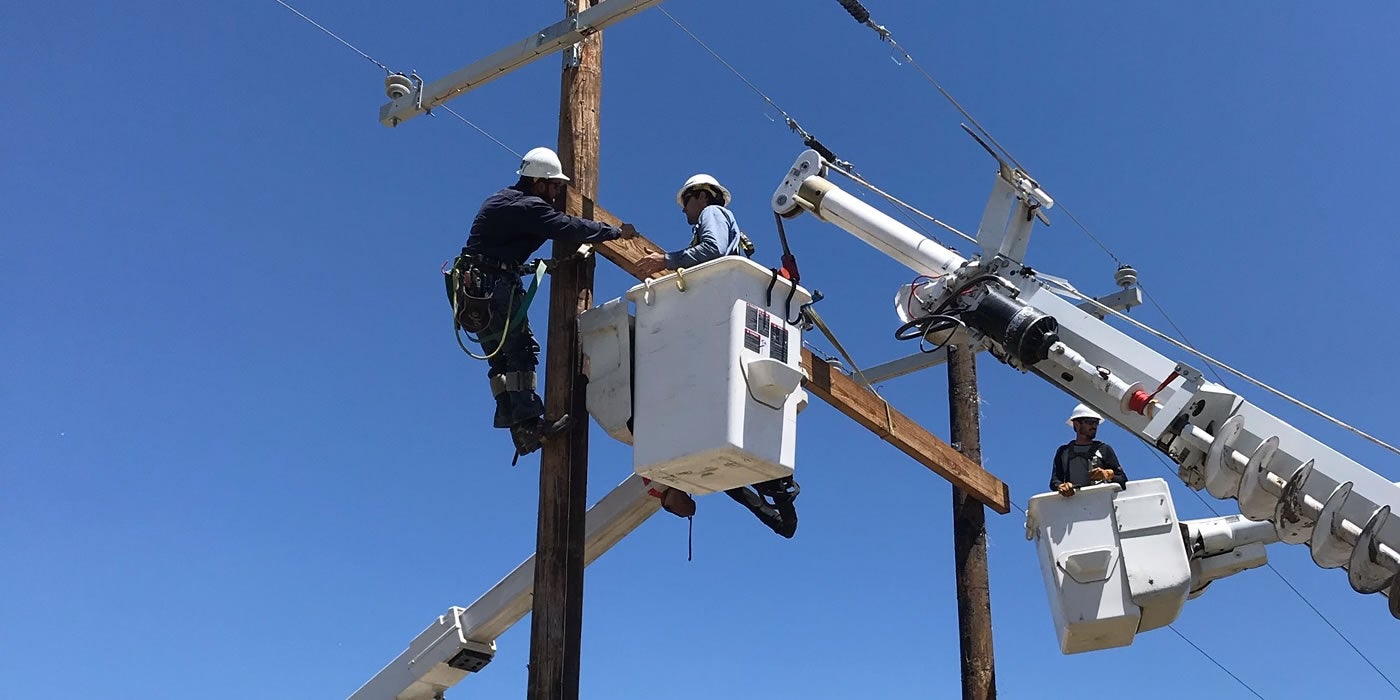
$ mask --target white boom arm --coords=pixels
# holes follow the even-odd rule
[[[453,606],[413,640],[407,649],[353,694],[349,700],[434,700],[470,673],[478,671],[491,661],[495,652],[495,640],[529,612],[532,604],[535,559],[533,554],[467,608]],[[640,477],[634,475],[627,479],[588,510],[586,515],[584,565],[590,564],[658,511],[661,506]]]
[[[928,325],[915,318],[905,325],[916,332],[949,333],[946,317],[956,317],[979,343],[1004,363],[1052,383],[1167,455],[1179,466],[1178,474],[1187,485],[1222,499],[1237,498],[1240,511],[1249,520],[1272,523],[1284,543],[1309,543],[1314,561],[1324,568],[1344,568],[1355,591],[1388,595],[1390,612],[1400,619],[1400,520],[1389,516],[1400,506],[1400,487],[1215,383],[1207,382],[1199,371],[1161,355],[1067,301],[1021,262],[1031,226],[1053,203],[1033,180],[1003,164],[978,235],[985,259],[968,260],[857,199],[826,179],[827,165],[814,150],[802,153],[771,199],[774,211],[789,218],[805,211],[838,226],[920,274],[938,277],[918,288],[914,300]]]

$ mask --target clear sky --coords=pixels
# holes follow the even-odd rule
[[[0,58],[10,70],[0,132],[4,392],[0,445],[0,695],[16,698],[345,698],[450,605],[467,605],[530,553],[534,539],[538,457],[511,469],[508,437],[489,428],[491,402],[483,368],[456,348],[437,267],[459,249],[479,201],[514,180],[517,157],[449,116],[380,127],[383,72],[270,0],[253,2],[7,3],[0,12]],[[940,3],[868,0],[867,7],[1046,187],[1126,263],[1196,345],[1384,438],[1396,440],[1392,261],[1400,252],[1392,210],[1400,7],[1392,3]],[[948,484],[817,400],[799,421],[800,530],[782,541],[723,496],[699,498],[694,561],[687,563],[685,521],[657,516],[588,570],[581,693],[586,698],[898,698],[955,696],[959,681]],[[668,9],[872,181],[971,232],[992,186],[993,165],[933,88],[831,1],[766,3],[669,1]],[[688,234],[673,193],[692,172],[712,172],[735,193],[734,210],[769,265],[779,256],[766,200],[801,147],[760,99],[654,10],[605,32],[601,202],[654,239],[679,247]],[[1146,633],[1130,648],[1069,657],[1059,655],[1034,554],[1017,512],[988,520],[998,685],[1006,698],[1128,693],[1137,698],[1253,697],[1170,630]],[[1266,698],[1388,697],[1395,691],[1267,568],[1220,582],[1185,608],[1176,628]],[[436,78],[560,18],[559,3],[300,1],[295,5],[387,65]],[[892,293],[911,274],[839,230],[806,216],[787,225],[806,282],[827,295],[820,309],[863,365],[914,351],[893,339]],[[1021,503],[1042,489],[1072,401],[1041,381],[982,358],[984,461]],[[1273,566],[1397,683],[1396,629],[1382,597],[1353,594],[1342,572],[1316,569],[1304,547],[1273,546]],[[450,103],[516,151],[555,143],[559,62],[548,58]],[[1028,262],[1094,293],[1111,293],[1114,261],[1057,209],[1033,237]],[[497,660],[448,697],[521,697],[530,636],[524,623],[500,638]],[[1231,379],[1244,395],[1395,481],[1400,459]],[[938,368],[881,387],[894,405],[946,437],[946,375]],[[590,492],[595,499],[629,474],[630,452],[595,430]],[[1133,477],[1170,476],[1148,449],[1114,426],[1101,430]],[[600,263],[597,297],[620,297],[629,279]],[[1203,502],[1172,480],[1182,518],[1210,516]],[[1158,310],[1142,306],[1134,316],[1169,331]]]

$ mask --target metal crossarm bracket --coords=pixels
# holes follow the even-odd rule
[[[427,112],[451,99],[525,65],[543,56],[567,49],[586,37],[608,26],[658,4],[661,0],[606,0],[574,16],[544,28],[524,39],[437,80],[422,86],[416,91],[393,100],[380,108],[380,123],[392,127]]]

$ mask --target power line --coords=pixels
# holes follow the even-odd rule
[[[1367,439],[1400,454],[1394,447],[1236,370],[1198,351],[1181,328],[1143,285],[1139,284],[1145,296],[1184,341],[1184,345],[1073,290],[1074,294],[1125,320],[1206,360],[1211,371],[1223,385],[1224,379],[1216,369],[1216,364],[1248,381]],[[882,40],[890,44],[966,119],[1013,165],[1024,172],[1024,168],[951,94],[901,46],[893,38],[889,30],[871,21],[869,13],[857,0],[837,0],[857,21],[875,30]],[[1267,567],[1306,605],[1394,689],[1400,690],[1363,652],[1285,578],[1270,562]],[[1089,238],[1096,244],[1120,267],[1124,265],[1123,261],[1078,218],[1063,203],[1060,210]],[[1258,693],[1188,639],[1173,626],[1175,632],[1257,697]],[[1192,493],[1212,514],[1221,515],[1193,488]],[[1154,450],[1153,455],[1166,466],[1166,461]]]
[[[771,107],[784,117],[786,124],[795,132],[806,139],[811,135],[800,127],[794,118],[752,82],[671,14],[662,5],[655,8],[668,18],[683,32],[744,83]]]
[[[1400,688],[1345,635],[1290,582],[1269,562],[1266,566],[1325,623],[1340,637],[1393,689],[1400,695]]]
[[[1183,346],[1162,334],[1120,314],[1115,314],[1150,332],[1195,354],[1213,365],[1217,364],[1249,381],[1399,454],[1396,448],[1315,409],[1195,350],[1180,328],[1144,287],[1143,292],[1188,345]],[[803,129],[791,115],[662,7],[658,9],[679,28],[729,70],[769,105],[783,116],[787,125],[805,140],[815,141],[814,137]],[[1024,170],[1018,161],[926,70],[881,27],[883,38],[894,47],[991,143],[1015,166]],[[900,207],[920,216],[974,243],[974,238],[883,191],[855,173],[848,163],[838,161],[833,164],[836,170]],[[1270,570],[1394,689],[1400,690],[1373,662],[1269,562]],[[393,70],[283,0],[275,0],[282,6],[390,75],[394,74]],[[440,106],[459,120],[518,158],[520,154],[486,130],[445,104]],[[1169,626],[1175,633],[1256,697],[1262,697],[1252,688],[1173,626]],[[1114,261],[1121,265],[1122,261],[1062,204],[1061,210]],[[1220,514],[1193,489],[1193,494],[1213,513]],[[1025,515],[1026,510],[1012,500],[1011,505]],[[1089,302],[1094,300],[1078,295]]]
[[[804,144],[819,152],[832,168],[862,185],[901,208],[901,214],[913,213],[975,244],[975,238],[878,188],[857,174],[852,164],[838,158],[812,134],[804,129],[789,112],[785,110],[748,78],[663,7],[657,6],[657,10],[663,14],[685,34],[747,86],[774,110],[782,116],[786,125],[803,140]],[[931,233],[919,223],[910,221],[916,227],[931,238]]]
[[[392,75],[394,72],[385,65],[320,24],[298,10],[283,0],[276,0],[276,2],[352,50],[367,60],[384,70],[387,74]]]
[[[1344,633],[1305,596],[1272,564],[1269,560],[1266,565],[1270,571],[1292,591],[1297,598],[1301,601],[1340,638],[1388,684],[1400,694],[1400,688]],[[1187,488],[1207,510],[1217,517],[1222,517],[1221,513],[1208,501],[1202,497],[1199,491]],[[1149,453],[1153,455],[1170,474],[1171,470],[1170,463],[1157,451],[1149,448]]]
[[[518,158],[522,155],[495,137],[487,131],[473,122],[469,120],[445,104],[439,105],[439,107],[445,110],[498,145]]]
[[[1182,342],[1103,304],[1095,299],[1080,292],[1071,285],[1044,278],[1048,282],[1053,284],[1059,289],[1096,307],[1106,314],[1110,314],[1168,343],[1205,361],[1213,364],[1276,396],[1396,454],[1400,455],[1400,449],[1370,434],[1320,410],[1284,392]]]
[[[1209,660],[1257,698],[1264,699],[1261,695],[1207,652],[1188,638],[1172,624],[1167,626],[1171,630]]]
[[[833,169],[902,208],[925,218],[931,222],[975,244],[977,242],[975,238],[944,222],[923,212],[911,205],[880,189],[857,174],[852,170],[848,170],[838,165],[832,164]]]
[[[394,71],[367,53],[356,47],[340,36],[325,27],[283,0],[274,0],[279,4],[321,31],[333,38],[359,55],[385,71],[389,75],[395,75]],[[439,106],[460,120],[512,154],[517,158],[521,157],[519,153],[467,118],[444,104]],[[429,109],[428,114],[433,117],[433,112]]]
[[[858,2],[851,0],[838,0],[843,7],[860,23],[873,29],[881,39],[892,47],[932,85],[1005,159],[1022,172],[1027,171],[1008,149],[1001,145],[989,131],[960,103],[947,89],[906,50],[895,40],[889,30],[870,19],[869,12]],[[1120,267],[1124,265],[1123,261],[1076,216],[1061,202],[1060,209],[1071,222],[1096,244]],[[1192,345],[1179,326],[1140,282],[1139,286],[1152,304],[1188,345]],[[1209,369],[1223,385],[1224,381],[1212,365]]]

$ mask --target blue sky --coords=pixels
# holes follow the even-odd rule
[[[534,546],[537,458],[511,469],[507,437],[492,429],[484,369],[456,349],[437,268],[459,248],[479,201],[514,178],[515,156],[448,116],[380,127],[381,71],[270,0],[248,3],[10,3],[0,14],[0,57],[12,71],[0,138],[0,201],[4,210],[4,420],[0,424],[0,677],[10,698],[340,698],[353,691],[449,605],[471,603]],[[1400,253],[1390,209],[1399,9],[1391,3],[934,3],[870,0],[866,6],[1046,187],[1122,259],[1200,348],[1385,438],[1396,439],[1389,261]],[[591,698],[893,698],[954,696],[959,685],[948,485],[818,401],[799,424],[800,531],[792,542],[778,539],[723,497],[700,498],[693,562],[687,562],[685,522],[658,516],[588,570],[581,695]],[[926,82],[832,3],[671,2],[666,7],[870,179],[962,229],[973,231],[993,180],[992,162],[958,127],[959,117]],[[801,146],[757,97],[655,11],[605,32],[601,202],[654,239],[679,245],[687,235],[673,192],[694,171],[715,173],[735,194],[735,212],[771,265],[779,253],[765,202]],[[998,685],[1006,698],[1128,692],[1139,698],[1252,696],[1169,630],[1143,635],[1133,647],[1067,658],[1058,653],[1034,556],[1017,513],[988,520]],[[1265,697],[1383,696],[1395,692],[1269,570],[1223,580],[1186,608],[1176,627]],[[436,78],[558,19],[558,4],[301,0],[296,6],[390,66]],[[835,228],[805,217],[787,225],[806,282],[828,295],[820,310],[863,365],[913,351],[892,339],[891,292],[911,274]],[[1043,487],[1072,402],[1046,384],[982,359],[984,461],[1022,503]],[[518,152],[555,142],[559,63],[549,58],[451,103]],[[1341,572],[1317,570],[1302,547],[1273,546],[1272,564],[1394,680],[1400,672],[1384,598],[1353,594]],[[1057,210],[1034,237],[1028,261],[1093,293],[1112,292],[1113,261]],[[449,697],[517,697],[525,691],[528,624],[503,635],[495,662]],[[1395,481],[1398,458],[1232,380],[1247,397]],[[946,436],[945,376],[940,368],[882,386],[894,405]],[[595,431],[590,493],[598,498],[628,474],[629,452]],[[1132,477],[1168,475],[1149,451],[1116,428],[1104,429]],[[621,296],[628,278],[600,264],[597,297]],[[1182,518],[1210,516],[1201,501],[1173,482]],[[1134,316],[1168,330],[1162,314],[1144,306]]]

